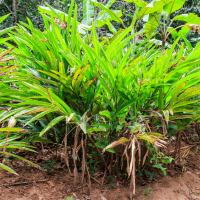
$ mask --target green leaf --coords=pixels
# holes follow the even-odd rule
[[[68,14],[67,27],[67,32],[69,36],[69,34],[71,25],[72,11],[73,13],[74,1],[76,0],[72,0],[70,6]]]
[[[86,82],[81,90],[80,95],[81,96],[85,96],[86,91],[94,81],[94,79],[87,81],[87,84]]]
[[[87,64],[86,66],[82,68],[82,67],[77,70],[74,76],[72,81],[72,85],[74,88],[77,94],[79,87],[80,89],[80,86],[84,77],[86,72],[90,66],[90,64]]]
[[[108,25],[109,29],[113,32],[117,32],[113,25],[112,25],[110,21],[114,20],[112,16],[113,15],[111,15],[105,11],[103,11],[99,13],[97,18],[94,23],[96,27],[101,27],[105,25],[106,24]],[[112,10],[112,12],[116,14],[119,18],[122,16],[122,12],[119,10]]]
[[[109,111],[105,110],[106,111],[102,111],[98,114],[105,116],[110,119],[112,118],[111,113]]]
[[[5,154],[19,159],[24,161],[32,165],[36,166],[38,165],[20,156],[16,155],[12,153],[5,152]]]
[[[131,99],[127,96],[128,95],[123,92],[119,90],[118,91],[119,95],[125,99],[128,100],[129,100]]]
[[[0,132],[27,132],[27,130],[19,128],[0,128]]]
[[[145,25],[145,31],[146,37],[152,36],[150,35],[155,31],[158,26],[160,22],[160,16],[157,14],[151,14],[149,17],[149,19],[147,23]]]
[[[109,8],[113,5],[112,4],[116,2],[116,0],[110,0],[106,3],[105,7],[108,8]]]
[[[123,24],[123,22],[121,18],[119,17],[118,16],[116,13],[109,9],[104,6],[104,5],[100,3],[95,0],[91,0],[92,3],[96,6],[101,8],[102,10],[107,12],[112,18],[112,20],[116,21]]]
[[[120,106],[113,117],[114,120],[121,112],[122,112],[134,103],[136,100],[135,98],[132,99],[127,101]]]
[[[200,19],[197,15],[193,13],[188,13],[190,14],[185,14],[179,15],[175,17],[174,16],[174,20],[184,21],[188,23],[186,24],[193,24],[200,25]]]
[[[106,151],[111,153],[115,153],[114,149],[112,148],[107,149]]]
[[[153,13],[157,13],[155,12],[161,13],[163,11],[163,7],[167,2],[167,0],[163,1],[164,0],[159,1],[153,0],[153,1],[144,7],[143,7],[141,11],[137,14],[138,18],[143,18],[143,16]]]
[[[131,2],[135,3],[135,4],[137,7],[141,7],[142,8],[146,6],[147,4],[145,1],[141,0],[123,0],[128,2],[132,3]]]
[[[162,13],[163,9],[164,9],[166,13],[170,14],[179,9],[182,7],[185,1],[186,0],[154,0],[149,3],[149,4],[142,8],[143,9],[139,12],[137,16],[140,18],[141,18],[146,15],[149,14],[158,12],[156,13]]]
[[[50,129],[54,126],[61,121],[65,119],[65,116],[59,116],[57,117],[50,122],[40,133],[40,137],[43,135]]]
[[[49,7],[43,6],[39,6],[38,9],[40,12],[45,13],[53,17],[57,17],[60,21],[64,20],[65,17],[66,21],[68,19],[68,15],[67,14],[63,12],[53,8],[48,4],[47,3],[45,4]]]
[[[0,168],[1,168],[7,171],[16,175],[18,175],[16,172],[9,167],[1,163],[0,164]]]
[[[29,120],[24,126],[25,126],[36,120],[41,118],[46,115],[52,112],[54,112],[58,110],[56,109],[51,109],[46,111],[45,111],[41,113],[40,113],[34,117]]]
[[[7,33],[16,27],[8,27],[10,28],[5,28],[7,29],[0,30],[0,36]]]
[[[90,0],[83,0],[83,18],[82,23],[87,25],[91,25],[92,20],[93,22],[94,12],[94,7],[91,3]]]
[[[6,146],[6,149],[18,149],[30,151],[36,153],[38,153],[36,151],[29,148],[19,146],[15,144],[11,145]]]
[[[8,14],[1,17],[0,18],[0,23],[6,19],[11,13]]]
[[[110,31],[114,33],[117,33],[117,31],[111,22],[107,20],[106,23]]]
[[[186,0],[172,0],[172,1],[165,5],[164,8],[165,12],[169,14],[169,15],[176,11],[177,10],[181,9],[183,6]]]
[[[103,132],[101,131],[105,132],[106,130],[106,128],[104,127],[100,127],[102,128],[89,128],[87,129],[87,133],[99,132]]]
[[[171,91],[172,98],[171,98],[168,108],[172,108],[172,107],[175,103],[178,95],[180,94],[186,83],[184,82],[181,83],[174,88],[175,89]]]

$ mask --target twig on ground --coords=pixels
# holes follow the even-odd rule
[[[12,183],[8,184],[4,184],[0,185],[0,187],[14,186],[23,185],[30,184],[35,182],[36,183],[40,183],[44,182],[49,181],[49,179],[45,179],[43,180],[30,181],[24,182]]]
[[[100,182],[95,179],[96,178],[91,177],[91,179],[98,183],[100,185],[102,185]]]
[[[180,150],[182,150],[188,148],[189,149],[195,146],[196,144],[195,145],[191,145],[180,148]],[[173,153],[175,151],[173,150],[168,153]]]

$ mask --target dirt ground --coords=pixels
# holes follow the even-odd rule
[[[72,174],[69,174],[61,158],[60,162],[58,162],[51,168],[52,172],[46,171],[32,167],[27,166],[27,164],[18,160],[12,161],[12,165],[14,161],[13,169],[18,173],[18,176],[0,169],[0,200],[66,200],[67,197],[72,197],[77,200],[91,199],[94,200],[129,200],[129,180],[119,179],[114,178],[109,181],[105,181],[103,185],[100,185],[103,176],[100,172],[93,175],[91,196],[87,197],[87,186],[78,183],[75,187],[73,183],[74,178]],[[189,200],[200,200],[200,145],[198,146],[189,146],[193,148],[182,148],[182,154],[185,157],[182,161],[181,165],[168,169],[166,178],[161,172],[152,180],[136,180],[136,195],[135,200]],[[43,149],[44,155],[43,153],[33,154],[21,152],[20,155],[33,161],[43,166],[47,159],[51,161],[53,152],[48,149]]]

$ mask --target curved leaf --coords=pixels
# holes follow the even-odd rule
[[[146,6],[147,4],[148,3],[142,0],[123,0],[129,2],[134,2],[137,7],[141,7],[142,8]]]
[[[169,14],[169,15],[176,11],[177,10],[179,10],[184,4],[186,0],[174,0],[170,2],[164,6],[164,8],[165,12]]]
[[[121,18],[114,12],[111,10],[107,8],[102,4],[98,2],[95,0],[91,0],[92,3],[96,6],[101,8],[102,10],[107,12],[112,18],[112,20],[116,21],[123,24],[123,22]]]
[[[41,113],[40,113],[34,117],[29,120],[24,126],[25,126],[36,120],[41,118],[46,115],[52,112],[54,112],[58,110],[56,109],[49,109],[51,110],[47,110]]]
[[[7,171],[16,175],[18,175],[14,170],[7,166],[1,163],[0,164],[0,168],[1,168]]]
[[[54,126],[61,121],[65,119],[65,116],[60,116],[54,119],[40,132],[40,136],[44,135],[46,132]]]
[[[87,25],[91,25],[92,20],[93,22],[94,12],[94,7],[91,3],[90,0],[83,0],[83,18],[82,23]]]
[[[0,132],[27,132],[27,130],[19,128],[0,128]]]
[[[118,140],[113,142],[106,147],[102,150],[103,154],[107,149],[110,149],[121,144],[125,143],[129,141],[130,140],[124,137],[123,137]]]
[[[146,37],[152,36],[150,35],[155,31],[159,24],[160,20],[160,16],[155,14],[151,15],[150,14],[148,22],[145,24],[145,31]]]

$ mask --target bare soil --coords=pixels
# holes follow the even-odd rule
[[[6,164],[13,168],[18,174],[18,176],[0,169],[0,200],[62,200],[62,199],[66,200],[67,197],[72,197],[77,200],[91,199],[94,200],[129,200],[129,180],[114,177],[112,180],[105,179],[103,186],[101,183],[104,173],[96,172],[92,177],[92,189],[90,199],[87,195],[87,184],[82,185],[78,183],[75,187],[73,182],[74,178],[72,174],[69,173],[62,159],[62,154],[58,160],[51,169],[51,172],[31,167],[22,161],[16,160]],[[190,148],[183,148],[181,152],[182,160],[181,158],[181,163],[167,169],[167,176],[165,177],[162,172],[158,170],[156,176],[153,180],[137,178],[136,183],[136,195],[135,200],[189,200],[200,200],[200,145],[198,146],[189,146]],[[44,166],[47,160],[52,160],[55,156],[53,152],[50,148],[46,147],[37,154],[23,152],[19,152],[20,155],[42,166]]]

